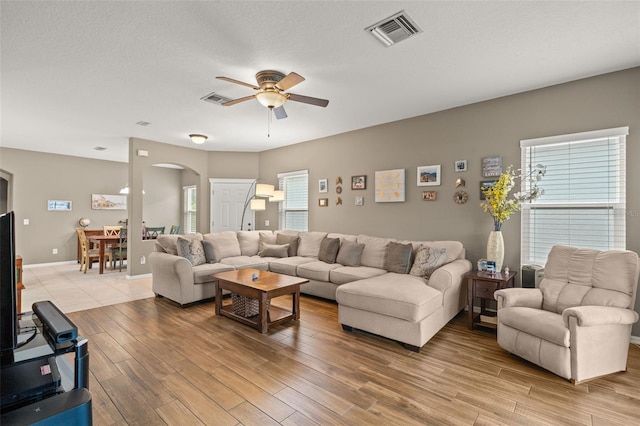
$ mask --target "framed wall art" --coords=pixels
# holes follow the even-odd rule
[[[454,164],[454,170],[457,172],[463,172],[467,171],[467,160],[456,160]]]
[[[437,197],[437,191],[423,191],[422,194],[422,199],[425,201],[435,201]]]
[[[364,197],[360,196],[356,196],[358,197],[355,197],[355,205],[358,206],[363,206],[364,204]]]
[[[318,201],[319,208],[320,207],[327,207],[328,205],[328,198],[320,198]]]
[[[432,165],[430,166],[421,166],[417,167],[417,186],[435,186],[440,185],[441,175],[441,165]]]
[[[328,192],[328,179],[320,179],[319,182],[319,193],[324,193]]]
[[[91,194],[91,208],[96,210],[100,209],[109,210],[127,210],[127,195],[117,195],[95,194]]]
[[[366,175],[359,175],[355,176],[352,176],[351,181],[351,189],[354,190],[362,190],[366,189]]]
[[[481,181],[480,184],[480,200],[484,200],[486,199],[484,191],[494,186],[497,182],[497,181],[493,180],[495,181]]]
[[[395,170],[375,171],[375,202],[405,202],[405,169],[393,169]]]
[[[71,211],[72,209],[72,201],[60,200],[48,200],[47,205],[48,212],[49,211]]]
[[[489,156],[482,158],[482,177],[499,177],[502,173],[502,156]]]

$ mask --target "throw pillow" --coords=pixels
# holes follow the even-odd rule
[[[329,238],[325,237],[321,243],[319,252],[318,256],[318,260],[331,264],[335,263],[336,259],[340,246],[340,238]]]
[[[436,269],[445,264],[447,251],[447,248],[435,248],[423,245],[417,250],[413,265],[409,273],[412,275],[418,276],[426,279],[430,279],[431,275]]]
[[[178,235],[163,235],[158,236],[156,242],[160,244],[166,253],[176,255],[178,254],[177,249],[177,241]]]
[[[269,244],[263,243],[260,252],[260,256],[265,257],[272,257],[283,258],[288,256],[289,245],[287,244],[280,245],[274,244]]]
[[[411,268],[411,259],[413,247],[411,244],[403,244],[395,242],[390,242],[387,246],[384,261],[384,269],[388,271],[403,274],[407,274]]]
[[[202,243],[204,250],[206,261],[208,263],[216,263],[219,261],[217,260],[215,247],[213,241],[204,239]]]
[[[276,234],[271,234],[261,233],[259,237],[258,254],[259,255],[261,255],[261,252],[263,244],[277,244],[276,238]]]
[[[336,258],[336,262],[345,266],[351,266],[355,267],[360,266],[360,262],[365,245],[361,243],[345,240],[340,247]]]
[[[289,250],[288,257],[297,256],[299,241],[299,237],[292,235],[282,234],[278,233],[276,237],[275,244],[289,244]]]
[[[201,240],[193,238],[184,238],[180,236],[177,239],[177,249],[178,255],[185,258],[191,262],[193,266],[201,265],[207,262],[203,246]]]

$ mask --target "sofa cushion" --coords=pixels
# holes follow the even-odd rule
[[[334,269],[342,267],[341,265],[335,263],[331,264],[321,261],[317,260],[317,261],[310,262],[302,264],[297,267],[296,273],[298,277],[314,280],[318,281],[329,282],[330,271]]]
[[[341,243],[345,241],[351,241],[356,242],[357,240],[357,236],[355,235],[346,234],[338,233],[328,233],[327,236],[329,238],[339,238]]]
[[[336,262],[344,266],[350,266],[355,267],[360,266],[362,254],[364,249],[364,244],[359,243],[347,240],[345,240],[340,247],[336,258]]]
[[[260,254],[261,257],[270,257],[279,258],[288,257],[289,244],[280,244],[282,245],[274,244],[269,244],[263,243],[261,247]]]
[[[409,273],[412,275],[424,278],[428,280],[436,269],[445,264],[447,257],[446,258],[447,250],[444,248],[436,248],[424,245],[417,251],[413,265]]]
[[[204,239],[209,239],[213,241],[217,259],[220,260],[228,257],[241,256],[242,254],[239,242],[237,237],[237,233],[233,231],[223,231],[204,235]]]
[[[382,269],[363,266],[354,267],[348,266],[342,266],[331,271],[329,277],[331,282],[338,285],[354,281],[381,275],[385,274],[388,272]]]
[[[217,263],[218,261],[217,257],[216,256],[216,250],[213,241],[206,239],[202,241],[202,243],[207,264],[208,263]]]
[[[316,259],[307,257],[295,256],[294,257],[282,258],[283,259],[270,260],[269,265],[270,271],[277,273],[293,276],[297,276],[297,267],[300,265],[316,261]]]
[[[425,280],[408,274],[387,273],[376,277],[350,282],[339,286],[336,291],[336,299],[339,304],[365,311],[398,318],[415,323],[432,314],[442,308],[443,296],[441,292],[427,285]]]
[[[278,244],[277,241],[277,236],[278,235],[274,234],[261,233],[259,237],[258,250],[258,256],[260,253],[260,251],[263,243],[270,244]]]
[[[248,256],[252,256],[258,254],[260,239],[261,235],[273,235],[272,231],[238,231],[237,236],[238,242],[240,246],[241,251],[241,255]]]
[[[194,280],[194,284],[200,284],[209,283],[214,281],[212,275],[220,272],[231,271],[235,269],[234,267],[229,265],[225,265],[221,263],[206,263],[201,265],[195,266],[192,269]]]
[[[301,232],[299,236],[300,238],[297,255],[307,257],[317,257],[320,249],[320,245],[322,241],[327,234],[324,232]]]
[[[276,235],[276,239],[275,244],[289,244],[289,250],[288,255],[289,257],[298,255],[299,237],[296,235],[290,235],[281,233]]]
[[[318,258],[321,261],[331,264],[335,263],[338,251],[340,247],[340,238],[331,238],[325,237],[322,241],[320,247]]]
[[[181,236],[178,236],[177,241],[177,249],[178,255],[185,258],[190,261],[193,266],[201,265],[207,262],[203,246],[201,240],[194,238],[185,238]]]
[[[228,257],[221,260],[220,263],[227,265],[232,266],[237,269],[253,268],[263,270],[268,270],[269,263],[266,259],[256,255],[257,256],[238,256]]]
[[[375,237],[364,235],[358,235],[357,242],[365,244],[361,260],[361,264],[364,266],[368,266],[383,269],[384,267],[384,261],[387,244],[392,241],[392,239]]]
[[[500,323],[534,336],[541,338],[554,344],[568,348],[570,345],[570,334],[569,329],[565,326],[561,315],[554,312],[526,307],[507,307],[499,310],[499,319]]]
[[[403,273],[407,273],[410,271],[412,264],[411,260],[412,260],[413,247],[410,243],[404,244],[391,241],[387,246],[384,261],[384,269],[390,272]]]

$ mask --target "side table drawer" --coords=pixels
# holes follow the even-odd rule
[[[489,282],[485,281],[476,281],[475,286],[475,296],[480,298],[489,299],[493,299],[493,294],[498,288],[498,283]]]

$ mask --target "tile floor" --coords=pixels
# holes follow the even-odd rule
[[[155,297],[151,288],[151,276],[127,280],[125,271],[120,272],[107,270],[101,276],[96,265],[85,274],[79,272],[79,265],[75,263],[62,263],[49,266],[37,266],[24,268],[23,283],[26,288],[22,292],[22,311],[30,311],[33,303],[39,301],[49,300],[65,313],[78,311],[151,297]]]

